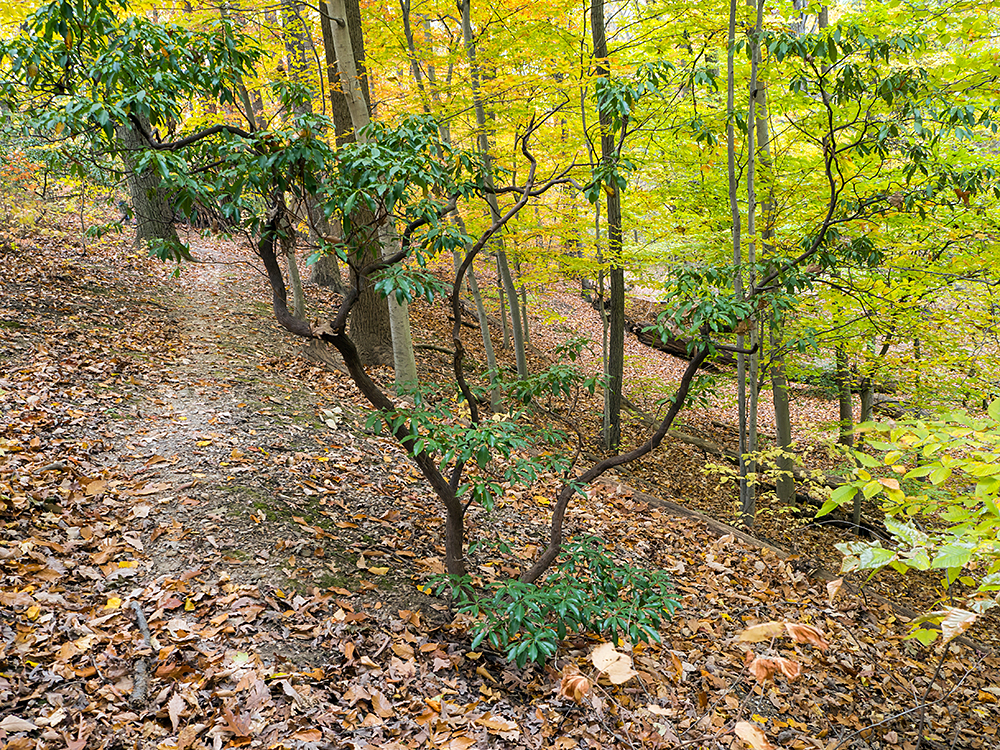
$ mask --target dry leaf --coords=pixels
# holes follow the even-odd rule
[[[773,750],[773,746],[768,740],[765,734],[761,728],[755,724],[748,722],[742,721],[737,723],[734,730],[736,735],[751,748],[754,750]]]
[[[828,600],[831,606],[832,606],[837,596],[841,589],[843,583],[843,579],[842,577],[828,582],[826,587],[828,596]]]
[[[807,624],[786,622],[785,627],[790,635],[795,641],[803,643],[809,643],[824,651],[829,648],[829,643],[825,640],[824,635],[821,631],[813,626]]]
[[[621,684],[638,675],[632,667],[632,660],[628,655],[617,651],[612,643],[603,643],[595,648],[591,655],[591,660],[598,669],[606,673],[613,684]]]
[[[790,679],[796,679],[801,672],[801,667],[798,663],[783,657],[765,657],[755,656],[752,651],[747,653],[747,669],[759,683],[763,683],[773,678],[776,673],[780,672]]]
[[[0,729],[10,733],[32,731],[38,727],[30,721],[16,716],[10,715],[0,721]]]
[[[175,691],[171,697],[167,705],[168,714],[171,721],[173,732],[177,733],[180,720],[181,714],[185,707],[185,702],[181,694]]]
[[[377,690],[373,689],[370,692],[371,701],[374,712],[381,718],[389,718],[395,715],[395,711],[392,703],[388,700],[384,694]]]
[[[785,630],[785,623],[776,621],[772,621],[752,626],[742,631],[738,637],[739,641],[752,642],[758,642],[775,638],[784,634]]]
[[[976,620],[978,615],[975,613],[957,608],[951,608],[947,610],[947,615],[941,622],[941,631],[944,644],[965,632]]]
[[[591,688],[591,683],[585,676],[578,674],[572,674],[568,675],[564,675],[561,681],[558,696],[568,698],[579,704],[589,692]]]

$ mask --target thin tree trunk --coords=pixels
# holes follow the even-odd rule
[[[293,298],[293,307],[292,314],[296,319],[305,320],[305,308],[304,295],[295,250],[295,243],[293,241],[288,243],[286,258],[288,266],[289,276],[289,280],[292,288]]]
[[[459,7],[464,41],[471,71],[471,81],[474,107],[478,132],[477,137],[477,144],[483,163],[487,193],[486,197],[490,212],[492,222],[499,221],[500,213],[494,190],[485,113],[480,84],[481,77],[476,55],[476,49],[472,34],[470,0],[459,0]],[[517,294],[511,275],[502,237],[498,236],[495,245],[499,274],[510,311],[512,337],[519,378],[526,378],[528,373],[523,338],[523,331]]]
[[[621,195],[617,184],[612,184],[606,191],[607,227],[610,288],[610,309],[608,349],[606,377],[609,397],[607,405],[607,429],[605,439],[605,447],[612,450],[617,449],[621,441],[621,403],[623,384],[624,344],[624,308],[625,304],[624,271],[622,260],[622,232]],[[594,0],[591,4],[591,27],[597,76],[610,80],[604,12],[604,0]],[[610,165],[618,161],[611,113],[601,109],[599,116],[601,139],[601,160]]]
[[[741,231],[742,226],[738,200],[738,187],[736,163],[735,120],[735,43],[737,0],[730,0],[727,54],[727,147],[728,179],[734,271],[734,293],[737,301],[742,301],[744,297],[742,266],[743,261]],[[738,445],[741,507],[745,505],[744,487],[747,470],[745,456],[747,452],[746,374],[746,357],[742,352],[744,348],[744,336],[738,332],[736,343],[739,351],[737,355]]]
[[[749,106],[747,124],[747,192],[748,282],[750,295],[754,295],[756,255],[756,215],[757,207],[756,192],[757,136],[758,128],[757,115],[758,79],[761,56],[758,38],[762,28],[764,0],[758,0],[756,7],[756,17],[753,37],[751,41],[751,68]],[[757,422],[759,395],[759,330],[756,316],[750,315],[750,345],[748,381],[749,386],[748,403],[746,452],[752,456],[756,454],[758,433]],[[755,521],[757,484],[752,478],[757,469],[756,459],[752,458],[743,462],[744,472],[741,476],[741,499],[743,523],[750,528]],[[748,5],[753,6],[753,0],[748,0]]]
[[[494,377],[498,374],[496,360],[489,325],[488,318],[472,263],[466,274],[469,291],[475,305],[487,362],[487,368]],[[499,386],[495,385],[491,390],[491,409],[495,412],[499,406],[501,396]],[[461,215],[456,213],[454,220],[462,233],[467,234],[465,223]],[[459,251],[455,251],[454,258],[454,264],[457,273],[462,261]],[[460,290],[455,290],[456,295]]]
[[[499,262],[495,257],[497,268],[497,289],[500,307],[502,327],[502,345],[505,350],[511,349],[511,329],[507,309],[503,281],[500,273]]]
[[[838,346],[835,352],[836,366],[835,380],[838,392],[839,414],[839,432],[838,443],[848,446],[854,445],[854,430],[852,399],[851,375],[849,358],[843,347]]]
[[[378,295],[371,280],[357,277],[356,271],[352,271],[353,281],[362,292],[351,316],[351,336],[356,340],[363,359],[374,364],[390,360],[394,363],[397,385],[416,381],[416,371],[405,303],[398,303],[391,294],[387,300]],[[349,10],[345,0],[330,0],[328,6],[332,22],[330,26],[340,83],[349,114],[355,139],[362,137],[361,131],[370,122],[369,99],[366,89],[366,79],[357,50],[363,48],[363,43],[354,37],[360,36],[360,11],[353,2]],[[391,252],[391,228],[381,219],[374,240],[380,253]],[[388,326],[384,324],[383,310],[388,320]],[[363,249],[359,267],[365,254]]]

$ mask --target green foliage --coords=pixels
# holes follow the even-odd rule
[[[869,450],[876,453],[853,452],[861,466],[855,470],[853,480],[835,490],[818,514],[823,516],[835,508],[852,502],[859,492],[867,500],[879,499],[885,514],[885,526],[896,545],[887,549],[879,543],[853,542],[836,545],[845,556],[843,570],[876,570],[888,566],[902,573],[910,569],[942,571],[946,588],[959,581],[969,592],[967,607],[977,614],[997,605],[1000,588],[1000,401],[994,401],[985,416],[972,416],[959,410],[931,420],[912,420],[889,426],[869,424],[858,427]]]
[[[529,661],[542,663],[556,653],[559,642],[572,632],[600,634],[614,641],[621,637],[635,644],[641,641],[660,642],[658,628],[680,605],[671,592],[669,576],[663,572],[640,569],[616,560],[600,537],[580,537],[568,545],[562,558],[540,584],[527,584],[514,580],[488,583],[476,592],[468,579],[456,581],[444,576],[439,580],[439,593],[451,588],[456,593],[455,606],[458,611],[476,617],[472,649],[485,642],[498,649],[505,650],[507,658],[522,668]]]

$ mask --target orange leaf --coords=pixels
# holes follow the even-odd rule
[[[825,640],[824,635],[820,630],[810,625],[799,623],[793,623],[789,622],[784,624],[789,634],[795,641],[803,643],[810,643],[823,651],[829,649],[829,643]]]
[[[568,698],[579,704],[589,692],[591,688],[591,683],[585,676],[578,674],[572,674],[568,675],[564,675],[561,681],[559,692],[559,696]]]

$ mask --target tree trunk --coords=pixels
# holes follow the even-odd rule
[[[387,226],[378,226],[378,237],[351,237],[353,264],[350,282],[359,289],[359,299],[350,315],[350,332],[363,362],[370,365],[395,364],[397,382],[409,382],[415,378],[411,341],[407,340],[408,320],[404,326],[400,317],[405,313],[405,306],[397,306],[376,292],[373,281],[359,276],[358,269],[382,253],[388,241]],[[324,40],[330,39],[336,61],[339,85],[331,87],[331,101],[339,144],[355,139],[370,119],[368,86],[364,68],[363,41],[361,35],[360,10],[357,0],[332,0],[327,3],[328,15]],[[370,225],[375,218],[359,213],[357,225]],[[405,357],[399,362],[395,361],[397,353]],[[393,334],[400,339],[398,345],[393,343]]]
[[[293,307],[292,314],[296,319],[305,320],[305,308],[304,295],[295,250],[295,244],[293,240],[289,244],[286,254],[290,283],[292,287],[293,299]]]
[[[852,395],[850,363],[846,351],[841,347],[837,347],[835,354],[836,360],[835,380],[837,385],[839,406],[839,434],[838,443],[848,446],[854,445]]]
[[[338,220],[331,221],[326,217],[323,211],[310,196],[306,196],[306,208],[310,232],[310,240],[313,245],[321,247],[320,242],[339,242],[341,238],[340,224]],[[341,294],[345,291],[338,257],[334,252],[328,251],[318,258],[311,268],[310,282],[323,287],[328,287]]]
[[[607,363],[607,428],[605,438],[606,448],[613,450],[619,446],[621,439],[621,402],[623,383],[624,343],[624,309],[625,305],[624,268],[622,262],[622,232],[621,195],[616,183],[606,190],[607,227],[610,286],[609,337]],[[604,13],[604,0],[593,0],[591,7],[591,26],[597,75],[610,80]],[[598,114],[601,134],[601,160],[609,165],[618,161],[611,112],[602,109]]]
[[[791,449],[792,439],[788,385],[783,355],[777,354],[783,344],[780,332],[780,321],[774,320],[771,325],[770,340],[772,354],[771,369],[772,394],[775,419],[777,447],[784,453],[776,461],[778,473],[775,483],[777,496],[780,502],[789,506],[794,502],[796,495],[795,481],[793,476],[794,460],[789,454]]]
[[[488,137],[486,126],[486,116],[480,86],[480,72],[476,55],[476,49],[472,34],[470,0],[459,0],[459,6],[464,42],[470,66],[472,91],[478,133],[477,146],[483,161],[487,202],[489,206],[491,221],[496,222],[501,218],[499,208],[494,192]],[[495,246],[499,275],[510,312],[512,337],[519,378],[526,378],[528,373],[523,338],[523,331],[517,292],[511,275],[502,237],[497,235]]]
[[[142,136],[132,123],[118,126],[116,133],[122,149],[122,157],[128,171],[127,179],[132,201],[132,208],[136,223],[136,247],[145,245],[148,249],[160,243],[179,248],[181,244],[173,224],[173,210],[166,194],[161,185],[162,181],[160,175],[154,170],[148,168],[140,173],[137,169],[137,153],[145,149],[146,144]],[[141,123],[147,133],[149,131],[149,121]]]

